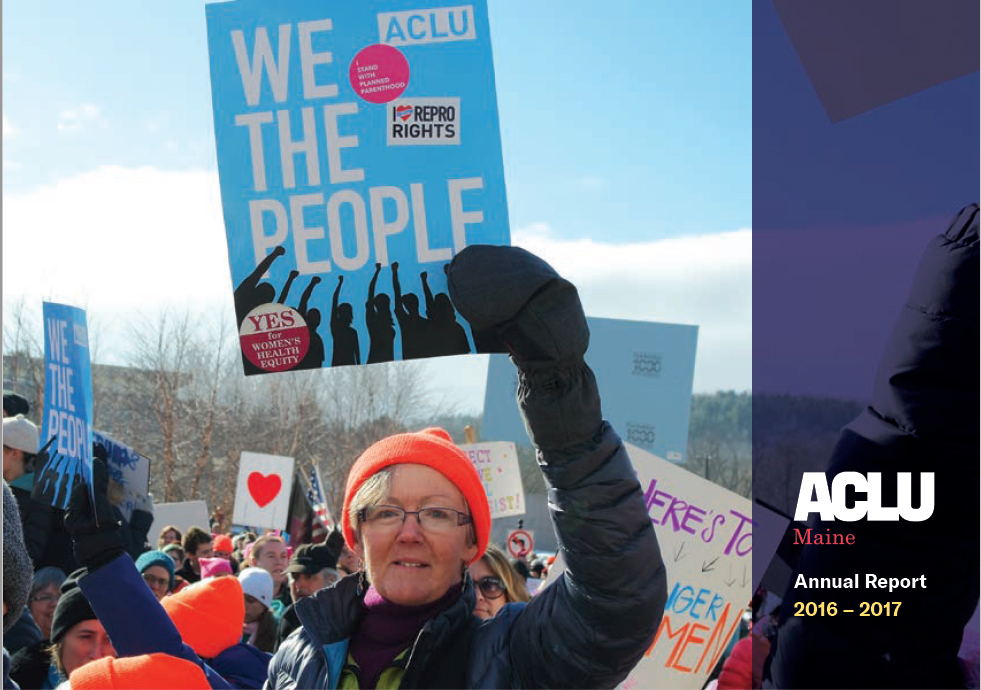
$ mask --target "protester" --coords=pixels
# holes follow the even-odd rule
[[[185,558],[176,574],[189,583],[197,582],[201,579],[199,558],[213,557],[213,547],[210,533],[198,527],[191,527],[184,536],[182,546],[185,553]]]
[[[44,567],[35,572],[28,602],[28,607],[32,617],[40,630],[42,639],[46,641],[50,639],[54,612],[60,597],[60,588],[68,576],[59,569],[52,567]]]
[[[296,602],[336,582],[340,577],[337,567],[337,561],[343,541],[343,535],[338,529],[329,534],[326,544],[306,544],[299,547],[292,557],[287,571],[291,595],[293,603],[284,611],[278,623],[277,640],[277,648],[288,635],[300,625],[295,609]]]
[[[206,578],[233,575],[231,563],[225,558],[214,557],[212,558],[203,558],[199,559],[201,570],[201,574],[202,580]]]
[[[3,479],[8,483],[14,481],[27,473],[33,472],[35,468],[35,461],[39,448],[39,432],[37,426],[23,415],[17,415],[13,417],[5,417],[2,422],[3,452]]]
[[[510,563],[505,553],[495,544],[489,542],[483,556],[471,565],[468,570],[476,589],[476,599],[474,614],[482,619],[493,618],[507,604],[518,602],[528,602],[531,598],[524,583],[524,579]]]
[[[266,652],[271,652],[275,650],[277,624],[276,619],[270,608],[273,601],[273,578],[264,568],[249,567],[242,570],[238,576],[243,591],[245,608],[242,641]]]
[[[164,688],[171,690],[203,690],[211,687],[206,676],[198,665],[186,660],[159,653],[117,659],[109,657],[85,664],[70,675],[69,683],[71,690],[157,690]]]
[[[479,559],[487,545],[491,523],[486,491],[467,455],[439,428],[391,436],[369,447],[352,466],[347,482],[342,520],[345,536],[363,564],[361,571],[295,604],[303,628],[286,639],[270,666],[266,688],[385,687],[419,688],[508,687],[542,688],[615,687],[645,654],[659,625],[667,594],[663,562],[638,481],[621,441],[602,417],[595,379],[583,359],[589,332],[575,289],[537,257],[513,247],[469,246],[455,257],[448,273],[451,298],[484,343],[496,339],[508,349],[519,370],[518,400],[550,490],[554,524],[568,569],[556,582],[528,604],[510,605],[489,621],[473,617],[474,585],[465,568]]]
[[[111,520],[111,507],[106,496],[108,473],[104,462],[94,462],[92,487],[80,481],[73,488],[66,520],[77,558],[86,565],[88,573],[79,579],[79,586],[116,644],[120,657],[162,653],[188,660],[201,667],[212,688],[260,688],[271,656],[239,643],[244,609],[242,589],[237,580],[226,577],[204,580],[160,601],[142,579],[134,563],[124,552],[120,526]],[[215,658],[205,658],[205,654],[214,654]],[[178,619],[184,627],[178,630]]]
[[[30,558],[24,543],[20,518],[16,502],[5,480],[3,486],[3,592],[2,590],[4,643],[3,654],[3,688],[18,687],[10,682],[10,659],[6,645],[7,640],[6,635],[21,616],[26,607],[31,587],[32,568]]]
[[[86,572],[82,569],[72,573],[61,586],[61,594],[53,616],[49,645],[41,643],[20,650],[11,660],[11,676],[22,688],[46,690],[54,688],[67,679],[72,672],[90,661],[116,654],[109,636],[84,595],[78,586],[78,581]]]
[[[855,547],[804,546],[782,604],[781,624],[770,656],[769,677],[774,687],[886,687],[890,688],[961,687],[966,682],[957,657],[961,639],[979,599],[978,569],[981,551],[976,519],[979,509],[978,487],[981,477],[978,461],[979,415],[979,208],[977,203],[962,208],[944,233],[933,238],[924,251],[911,288],[879,362],[869,406],[842,430],[825,472],[829,481],[845,472],[880,473],[883,488],[896,485],[898,472],[936,471],[930,519],[901,523],[878,520],[812,520],[807,527],[836,536],[847,532]],[[900,615],[863,617],[859,626],[847,615],[814,617],[794,615],[798,604],[825,600],[826,590],[793,587],[798,573],[810,578],[833,577],[855,573],[922,576],[925,588],[892,593],[892,600],[903,600]],[[872,594],[863,589],[836,589],[837,609],[857,609]]]
[[[136,559],[135,564],[138,571],[159,601],[166,597],[174,588],[176,583],[175,578],[175,569],[173,559],[162,551],[155,550],[145,552]]]
[[[258,567],[267,571],[272,577],[274,589],[274,598],[278,603],[273,607],[277,617],[292,603],[286,572],[289,561],[289,553],[288,548],[283,538],[277,535],[268,534],[261,537],[253,543],[248,558],[249,564],[253,567]]]
[[[172,543],[161,548],[161,551],[169,556],[174,561],[175,567],[175,571],[181,567],[186,554],[180,544]]]
[[[230,565],[231,574],[235,574],[239,571],[240,565],[237,559],[233,556],[234,548],[231,537],[224,534],[213,535],[212,544],[213,542],[213,557],[225,559]]]
[[[18,415],[23,415],[25,416],[29,414],[30,406],[26,398],[8,389],[3,389],[3,418],[12,417]]]
[[[172,525],[168,525],[161,530],[158,537],[158,549],[162,550],[167,546],[171,544],[177,544],[179,547],[182,542],[182,533],[180,529]]]

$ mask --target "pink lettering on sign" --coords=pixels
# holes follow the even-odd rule
[[[376,44],[367,47],[358,52],[349,67],[349,77],[352,87],[357,95],[368,102],[377,104],[390,102],[400,97],[408,87],[410,71],[407,59],[398,49],[388,45]]]

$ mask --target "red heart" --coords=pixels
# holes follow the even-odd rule
[[[249,492],[256,503],[261,509],[273,501],[279,493],[282,486],[282,481],[279,475],[276,474],[264,475],[258,472],[253,472],[248,476],[247,485]]]

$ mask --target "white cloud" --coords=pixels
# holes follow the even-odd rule
[[[85,128],[95,127],[106,128],[106,122],[102,117],[99,108],[93,104],[83,103],[76,107],[63,110],[59,115],[57,127],[59,131],[76,131]]]
[[[557,240],[547,224],[539,223],[514,230],[512,241],[547,260],[555,269],[578,287],[587,314],[594,316],[699,325],[695,380],[695,391],[726,389],[747,390],[751,388],[752,288],[752,232],[748,229],[697,236],[617,244],[592,239],[580,240]]]
[[[44,298],[85,306],[101,326],[108,327],[135,311],[151,312],[164,304],[205,308],[213,304],[231,306],[231,284],[217,173],[108,166],[29,191],[5,193],[2,215],[4,249],[2,278],[5,301],[23,296],[36,305]],[[514,230],[513,242],[540,255],[578,286],[588,315],[693,324],[700,326],[695,379],[695,391],[751,388],[751,232],[743,230],[693,237],[624,244],[592,240],[561,240],[543,223]],[[486,361],[465,358],[465,363],[430,366],[440,387],[470,410],[482,402]]]
[[[2,116],[2,134],[3,138],[8,138],[14,135],[17,131],[7,118],[4,113]]]
[[[5,295],[15,293],[39,299],[51,297],[110,311],[118,308],[149,307],[164,303],[204,303],[232,297],[217,173],[163,171],[152,168],[124,168],[110,165],[27,192],[5,192],[3,208],[3,288]]]

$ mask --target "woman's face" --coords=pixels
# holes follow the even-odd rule
[[[272,577],[274,585],[274,593],[276,593],[286,578],[286,569],[289,563],[288,549],[285,543],[273,540],[263,544],[258,558],[253,555],[252,561],[254,566],[265,569]]]
[[[141,572],[144,580],[157,597],[161,601],[169,591],[170,579],[169,572],[162,566],[157,565],[153,565],[146,568]]]
[[[406,515],[405,521],[393,527],[384,527],[362,522],[356,552],[365,564],[369,581],[384,598],[401,605],[416,606],[433,602],[443,596],[452,585],[460,583],[464,565],[477,555],[477,547],[469,542],[467,525],[453,526],[448,532],[430,533],[423,529],[415,516]],[[440,507],[468,513],[464,497],[454,484],[437,471],[427,466],[415,464],[394,465],[390,494],[381,504],[396,506],[408,511]]]
[[[116,653],[101,623],[96,619],[90,619],[77,624],[68,630],[62,639],[62,656],[61,661],[66,673],[70,675],[74,670],[91,661],[108,656],[115,657]]]
[[[29,604],[30,613],[40,629],[42,634],[42,639],[46,640],[50,639],[51,629],[53,614],[57,604],[60,594],[59,588],[52,583],[38,590],[31,598]]]
[[[476,602],[473,614],[483,619],[493,618],[508,601],[506,592],[495,598],[487,598],[479,586],[480,581],[486,578],[497,578],[490,567],[486,564],[485,559],[482,558],[469,567],[469,572],[475,584],[476,596]]]
[[[244,594],[245,604],[245,623],[257,622],[267,607],[258,599],[248,594]]]
[[[168,545],[172,543],[180,543],[181,539],[175,531],[169,529],[163,536],[163,543],[160,547]]]

